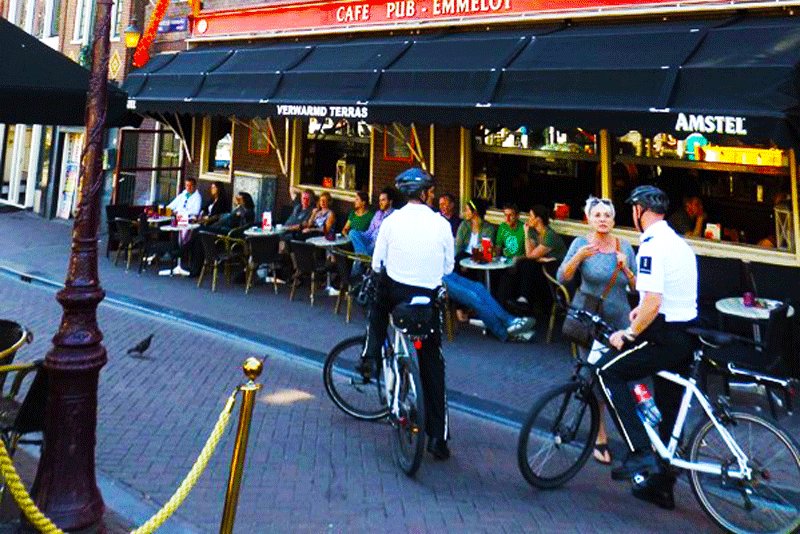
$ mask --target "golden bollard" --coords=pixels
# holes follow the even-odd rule
[[[240,387],[242,394],[242,403],[234,448],[231,461],[231,466],[220,529],[220,534],[231,534],[233,529],[237,507],[251,421],[256,393],[262,386],[254,382],[260,375],[263,369],[263,362],[257,358],[251,357],[246,360],[242,366],[244,374],[248,378],[248,382]]]

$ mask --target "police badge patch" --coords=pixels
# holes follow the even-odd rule
[[[652,257],[648,256],[642,256],[639,260],[639,273],[644,274],[651,274],[652,264]]]

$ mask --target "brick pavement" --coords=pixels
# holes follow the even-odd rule
[[[262,381],[265,385],[256,406],[237,521],[237,532],[344,532],[374,530],[390,532],[595,532],[656,530],[660,532],[709,531],[709,525],[684,485],[679,488],[680,510],[674,513],[634,505],[623,484],[608,484],[608,472],[593,462],[565,489],[552,492],[533,491],[518,474],[515,460],[516,430],[458,412],[453,413],[453,458],[448,463],[425,462],[415,481],[405,477],[392,465],[388,425],[356,422],[338,411],[324,394],[318,366],[304,364],[282,352],[272,351]],[[98,313],[110,359],[100,379],[97,471],[156,504],[165,501],[188,470],[214,422],[228,392],[240,381],[239,365],[246,355],[263,354],[265,347],[217,336],[158,318],[103,304]],[[48,348],[60,314],[51,290],[0,277],[0,298],[6,315],[25,323],[38,334],[34,344],[19,353],[19,361],[40,357]],[[179,512],[180,518],[205,532],[217,530],[233,437],[229,431],[196,489]],[[150,331],[156,334],[147,361],[125,357],[124,350]]]
[[[567,531],[607,530],[596,525],[628,525],[632,531],[643,530],[621,486],[609,485],[603,469],[593,465],[564,491],[545,493],[530,490],[517,472],[514,455],[516,430],[462,414],[454,414],[455,459],[445,465],[425,464],[417,482],[406,481],[389,462],[388,431],[381,425],[359,424],[338,413],[324,396],[318,369],[303,362],[316,361],[338,339],[361,332],[364,321],[358,318],[350,325],[332,315],[330,299],[311,309],[305,301],[288,302],[285,289],[276,297],[262,285],[245,297],[241,286],[222,285],[218,294],[194,287],[192,281],[129,273],[101,258],[101,281],[113,299],[167,305],[174,314],[229,329],[232,335],[220,336],[184,324],[104,304],[99,313],[111,360],[101,376],[98,469],[157,503],[166,499],[188,469],[218,413],[226,391],[239,380],[238,365],[246,354],[281,353],[268,365],[268,387],[305,391],[313,398],[286,406],[271,405],[257,412],[245,486],[238,523],[260,531],[362,530],[378,521],[384,530],[398,531],[413,527],[429,530],[445,519],[449,530],[549,531],[563,525]],[[558,344],[503,344],[482,336],[474,329],[465,329],[447,346],[449,398],[505,419],[518,420],[540,390],[569,375],[567,348]],[[18,213],[0,215],[0,264],[57,281],[63,279],[71,226]],[[60,312],[49,291],[0,278],[4,316],[23,318],[39,335],[32,353],[45,354]],[[213,531],[221,506],[227,460],[215,459],[218,473],[204,479],[181,513],[183,518]],[[661,532],[708,525],[684,488],[680,514],[657,516],[665,521]],[[153,346],[154,362],[132,360],[119,355],[150,331],[157,333]],[[272,501],[279,506],[270,509],[269,529],[260,514]],[[439,505],[434,511],[423,506],[431,498]],[[259,340],[262,344],[242,343],[245,338]],[[574,510],[591,510],[574,519]],[[605,512],[607,503],[620,503]],[[399,490],[403,497],[393,506]]]

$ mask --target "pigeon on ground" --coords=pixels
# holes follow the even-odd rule
[[[151,334],[133,347],[127,350],[127,354],[133,358],[144,359],[149,359],[143,355],[146,350],[147,351],[150,346],[152,340],[155,335]]]

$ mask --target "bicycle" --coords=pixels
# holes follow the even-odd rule
[[[747,412],[731,412],[723,397],[714,405],[696,385],[701,365],[711,359],[704,353],[703,346],[716,346],[730,339],[730,335],[702,329],[688,329],[701,340],[695,351],[688,379],[672,372],[662,371],[657,375],[684,387],[684,394],[669,443],[665,445],[654,427],[645,421],[645,429],[661,461],[674,468],[686,470],[694,494],[704,512],[721,528],[734,533],[764,532],[796,532],[800,527],[800,450],[795,440],[774,423]],[[579,357],[571,381],[554,388],[544,394],[534,403],[520,433],[517,452],[519,467],[525,479],[533,486],[544,489],[558,488],[575,476],[588,459],[596,438],[599,422],[599,406],[594,391],[597,376],[591,364]],[[582,310],[570,309],[570,316],[591,326],[594,338],[609,350],[608,339],[614,330],[598,316]],[[690,436],[688,448],[682,448],[680,441],[693,397],[706,416],[698,422]]]
[[[323,369],[323,378],[326,391],[334,403],[347,414],[359,420],[377,421],[388,417],[396,438],[393,442],[393,455],[399,467],[411,478],[419,469],[424,451],[425,435],[425,412],[424,397],[416,352],[425,336],[429,333],[430,313],[435,313],[435,305],[428,299],[428,303],[406,303],[396,306],[390,316],[390,328],[382,348],[381,358],[375,373],[366,374],[361,367],[366,336],[355,336],[344,340],[336,345],[327,356]]]

